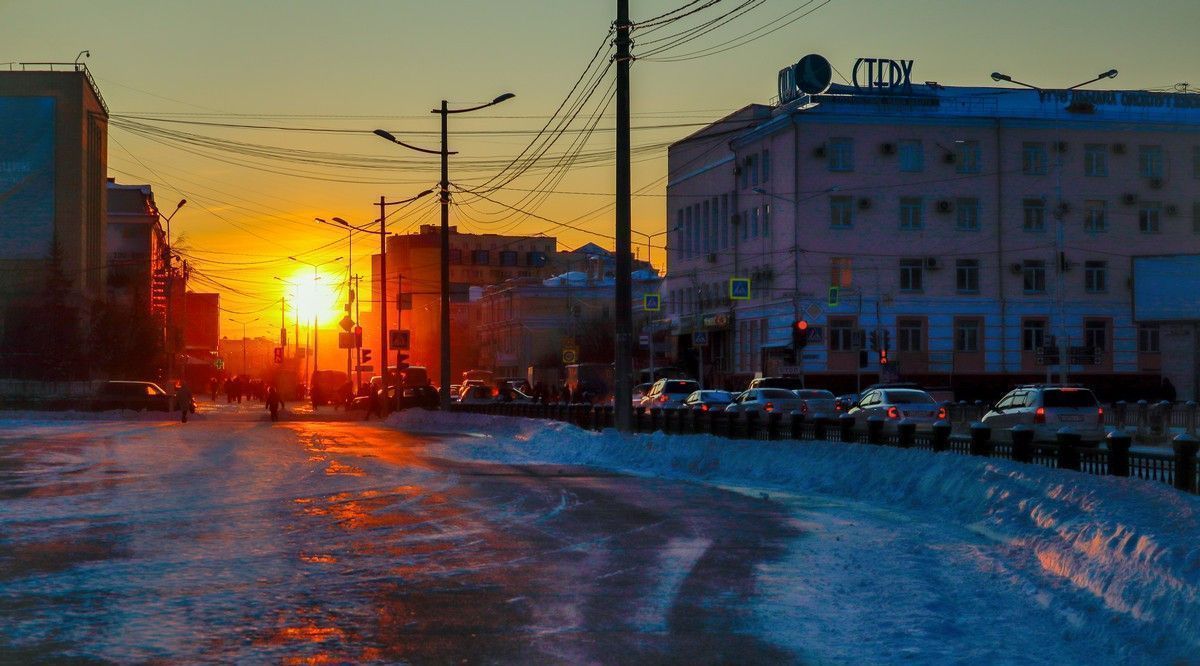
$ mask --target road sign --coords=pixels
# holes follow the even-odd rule
[[[578,362],[578,353],[576,349],[571,348],[567,348],[562,350],[562,360],[564,364],[573,364]]]
[[[369,363],[372,359],[372,350],[368,348],[360,349],[360,363],[365,364]]]
[[[389,330],[389,349],[396,350],[408,350],[410,347],[410,331],[406,329],[396,330]]]
[[[339,331],[338,345],[339,349],[352,349],[356,347],[356,337],[353,332],[345,331]]]
[[[778,372],[782,375],[798,375],[802,374],[803,370],[802,366],[794,365],[784,365],[779,367]]]
[[[397,305],[399,310],[412,310],[412,292],[402,293],[397,300]]]
[[[810,320],[816,319],[818,317],[824,312],[820,304],[813,302],[808,305],[805,309],[806,318]]]
[[[354,325],[353,319],[347,315],[339,321],[339,325],[344,331],[349,332],[353,329]]]
[[[219,358],[215,358],[213,361],[214,368],[219,371],[224,369],[225,364],[223,359]]]
[[[810,344],[824,344],[824,326],[810,326],[808,328],[808,333],[807,342]]]
[[[643,311],[649,311],[656,312],[660,311],[661,305],[661,296],[657,293],[647,293],[643,295]]]
[[[274,363],[279,364],[283,362],[284,351],[283,347],[275,347],[273,351],[273,357]]]
[[[707,332],[703,331],[698,331],[693,333],[692,338],[693,345],[699,347],[706,346],[708,343],[708,339]]]
[[[750,300],[751,296],[751,280],[748,278],[730,278],[729,285],[730,298],[733,300]]]
[[[649,346],[650,342],[650,335],[646,334],[639,334],[639,345],[643,347]]]

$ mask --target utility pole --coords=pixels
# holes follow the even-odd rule
[[[448,172],[448,102],[442,99],[440,112],[441,126],[441,166],[440,199],[441,234],[440,241],[440,284],[441,288],[439,393],[441,410],[448,411],[450,407],[451,348],[450,325],[450,272],[449,205],[450,198]]]
[[[629,29],[629,0],[617,0],[616,35],[617,86],[616,95],[616,161],[615,244],[616,255],[615,270],[615,316],[616,332],[614,392],[616,428],[622,432],[630,432],[632,424],[632,410],[630,378],[632,374],[632,365],[630,352],[632,324],[631,237],[630,102],[629,66],[631,61]]]
[[[389,383],[389,375],[387,371],[388,358],[387,293],[386,283],[387,275],[386,250],[386,198],[381,194],[378,204],[380,211],[379,217],[380,257],[380,267],[379,271],[380,289],[379,315],[380,321],[380,343],[381,375],[383,379],[384,397],[382,410],[385,416],[389,409],[389,404],[387,399]]]

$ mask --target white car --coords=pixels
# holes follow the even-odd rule
[[[649,409],[653,408],[664,409],[678,409],[682,407],[685,399],[692,393],[700,389],[698,382],[691,380],[669,379],[660,379],[653,384],[649,391],[642,397],[640,406]]]
[[[827,418],[831,419],[836,418],[837,411],[835,395],[830,391],[818,389],[798,389],[792,391],[802,402],[799,411],[807,419]]]
[[[802,400],[791,391],[786,389],[765,388],[747,389],[736,397],[733,402],[724,409],[728,413],[755,412],[762,414],[777,412],[784,414],[789,414],[793,411],[800,411]]]
[[[1005,440],[1010,438],[1010,428],[1020,424],[1031,426],[1035,433],[1035,441],[1056,441],[1058,429],[1069,427],[1081,436],[1082,441],[1095,444],[1106,437],[1106,431],[1103,421],[1103,410],[1092,391],[1084,387],[1055,385],[1026,385],[1012,390],[991,407],[981,421],[991,427],[995,438]]]
[[[855,428],[866,430],[869,417],[878,415],[885,419],[884,432],[895,432],[897,424],[904,418],[916,422],[918,430],[928,431],[935,422],[946,418],[948,412],[930,394],[923,390],[906,388],[881,388],[866,391],[855,405],[848,410],[847,414],[855,417]]]

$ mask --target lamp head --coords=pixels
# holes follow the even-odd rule
[[[416,195],[416,198],[420,198],[428,195],[433,193],[435,191],[432,189],[427,189]]]
[[[331,219],[335,222],[344,226],[350,226],[348,222],[345,220],[339,217],[334,217]]]
[[[1011,82],[1011,77],[1005,74],[998,72],[992,72],[991,75],[992,80],[997,82],[1002,81],[1007,81]]]
[[[187,203],[187,199],[181,199],[178,204],[177,203],[176,210],[177,210],[181,208]]]
[[[385,130],[381,129],[377,129],[372,133],[387,140],[392,142],[396,142],[396,138],[390,133]]]
[[[1118,74],[1118,70],[1114,69],[1111,69],[1101,74],[1100,74],[1098,78],[1110,78],[1108,79],[1115,78]]]
[[[497,104],[512,98],[515,97],[515,93],[507,92],[500,95],[493,100],[491,104]]]

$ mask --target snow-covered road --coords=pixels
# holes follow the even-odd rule
[[[186,425],[160,419],[44,420],[30,414],[0,423],[0,661],[75,657],[127,661],[475,661],[516,663],[711,662],[756,663],[1187,663],[1200,651],[1200,501],[1158,484],[1102,478],[957,455],[843,444],[766,442],[585,432],[563,424],[462,414],[401,413],[382,425],[296,420],[270,426],[262,413],[230,407],[210,412]]]

